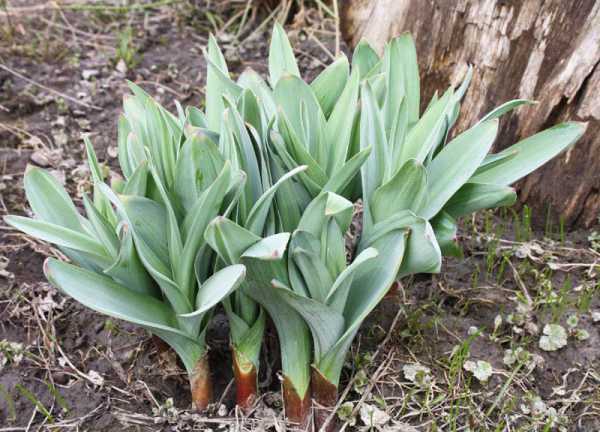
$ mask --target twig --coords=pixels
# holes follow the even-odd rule
[[[142,80],[144,81],[138,81],[134,83],[139,84],[147,84],[155,86],[160,88],[176,96],[182,100],[188,99],[187,98],[187,96],[165,85],[155,81]]]
[[[514,278],[517,283],[521,289],[524,295],[524,296],[528,303],[528,305],[533,305],[533,301],[529,293],[528,292],[527,288],[520,276],[518,272],[510,260],[506,257],[505,256],[504,260],[508,263],[511,268],[512,269]]]
[[[340,25],[340,20],[338,4],[338,0],[332,0],[333,2],[333,7],[335,16],[334,19],[336,31],[335,32],[335,54],[337,57],[340,53],[340,41],[341,37],[340,36],[341,32]]]
[[[65,94],[37,82],[8,67],[4,64],[0,64],[0,68],[20,78],[29,83],[39,87],[43,89],[60,97],[70,101],[74,103],[97,111],[101,111],[103,109],[98,106],[85,103]]]

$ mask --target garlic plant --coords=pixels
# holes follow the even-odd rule
[[[29,167],[25,175],[25,191],[36,219],[14,216],[6,216],[6,222],[26,233],[57,245],[73,264],[69,264],[50,258],[45,262],[44,271],[49,281],[63,292],[85,305],[102,313],[140,325],[167,342],[180,356],[189,374],[193,398],[197,408],[202,409],[210,402],[212,390],[206,352],[205,332],[214,307],[241,283],[246,271],[242,265],[225,267],[214,273],[205,263],[210,263],[212,251],[204,245],[204,232],[207,225],[217,214],[227,214],[235,203],[244,179],[242,173],[232,170],[231,164],[220,156],[217,149],[204,145],[206,152],[202,157],[188,158],[194,147],[207,143],[201,136],[192,133],[186,138],[182,133],[183,118],[177,119],[160,107],[137,87],[132,86],[136,96],[126,98],[124,104],[125,115],[119,123],[119,158],[125,181],[114,184],[112,189],[106,185],[91,144],[85,140],[93,183],[93,202],[84,195],[83,203],[87,217],[80,215],[62,186],[49,174],[38,168]],[[190,163],[199,163],[194,172],[188,170]],[[189,182],[190,174],[196,175],[201,171],[202,175]]]
[[[389,42],[381,58],[366,42],[359,43],[350,62],[342,55],[309,84],[302,81],[291,46],[281,26],[275,25],[269,56],[269,83],[249,69],[233,80],[214,38],[210,38],[206,55],[208,67],[205,110],[177,105],[176,117],[132,83],[119,124],[118,160],[125,179],[108,186],[89,141],[85,144],[93,183],[93,199],[83,196],[84,218],[52,175],[31,166],[25,174],[25,189],[35,219],[8,215],[6,222],[35,237],[56,244],[73,264],[48,259],[44,267],[47,278],[65,293],[94,310],[138,324],[166,341],[180,356],[190,376],[193,399],[199,410],[209,403],[211,392],[205,335],[213,308],[221,301],[229,320],[238,405],[247,410],[256,398],[260,353],[267,313],[277,329],[281,349],[284,403],[288,419],[303,423],[309,418],[312,396],[325,409],[335,405],[344,359],[361,324],[397,279],[410,274],[440,272],[442,255],[456,254],[457,219],[478,210],[513,204],[517,196],[510,185],[572,145],[585,131],[584,123],[565,123],[536,134],[497,154],[489,154],[498,131],[499,116],[529,101],[512,100],[494,110],[461,134],[451,134],[472,70],[458,89],[448,89],[441,97],[435,95],[421,115],[418,70],[414,43],[408,34]],[[351,223],[354,199],[362,199],[362,232],[356,250],[346,251],[344,236]],[[322,425],[328,412],[317,411],[317,425]]]
[[[223,62],[217,74],[214,61],[209,63],[222,92],[240,101],[242,92],[255,92],[263,113],[246,117],[247,123],[255,125],[258,117],[265,147],[261,147],[275,173],[305,165],[307,170],[277,194],[274,204],[282,220],[278,228],[291,234],[248,233],[240,226],[219,218],[207,230],[207,240],[227,264],[243,263],[249,269],[243,292],[262,305],[272,317],[279,334],[282,354],[284,400],[288,417],[300,422],[306,417],[310,385],[309,365],[313,365],[313,396],[321,405],[330,406],[335,402],[340,372],[347,349],[362,321],[379,302],[396,279],[409,274],[440,271],[442,254],[456,254],[456,218],[478,210],[512,204],[517,194],[508,186],[573,144],[586,129],[582,123],[565,123],[530,137],[500,153],[488,155],[497,133],[499,116],[529,101],[513,100],[490,112],[476,125],[447,142],[450,131],[458,116],[460,100],[467,90],[472,70],[458,90],[448,89],[439,99],[436,95],[420,116],[419,76],[414,45],[409,35],[403,35],[388,43],[382,59],[363,41],[354,52],[351,73],[343,55],[309,85],[301,80],[291,46],[280,27],[275,26],[269,57],[270,87],[253,72],[244,72],[236,84],[228,78]],[[348,224],[333,223],[338,207],[352,209],[342,196],[352,199],[360,196],[363,202],[363,231],[356,253],[347,270],[338,246]],[[320,215],[319,223],[307,231],[305,221]],[[339,291],[345,293],[340,304],[331,304]],[[307,338],[307,328],[312,334],[312,355]],[[360,169],[359,187],[354,181]],[[236,250],[225,260],[226,251]]]

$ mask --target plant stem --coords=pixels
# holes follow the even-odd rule
[[[250,411],[257,398],[258,393],[257,384],[257,369],[253,363],[245,359],[245,356],[232,347],[233,366],[236,386],[236,404],[246,413]]]
[[[317,369],[313,367],[312,369],[311,386],[313,399],[316,404],[314,408],[315,412],[315,431],[332,432],[337,429],[335,419],[331,421],[325,426],[324,426],[331,413],[335,408],[338,396],[338,388],[330,381]]]
[[[310,410],[311,406],[310,395],[310,389],[308,389],[304,395],[300,396],[287,376],[284,376],[283,387],[283,391],[282,389],[285,413],[288,420],[300,425],[301,429],[306,429],[310,420]]]
[[[192,401],[196,410],[201,411],[205,410],[212,399],[212,380],[210,374],[210,369],[208,361],[208,354],[204,353],[198,360],[190,377],[191,390],[192,396]]]

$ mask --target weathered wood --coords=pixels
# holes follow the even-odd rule
[[[458,85],[469,63],[474,66],[474,78],[465,99],[457,129],[463,130],[492,108],[510,99],[525,98],[539,101],[539,105],[523,108],[503,119],[502,132],[496,145],[497,150],[550,125],[569,119],[589,122],[587,133],[575,147],[519,183],[520,198],[533,207],[539,219],[544,219],[549,211],[554,215],[561,213],[569,225],[589,226],[597,221],[600,208],[600,0],[435,0],[346,0],[342,3],[342,22],[345,36],[352,46],[364,37],[379,50],[389,38],[409,30],[415,38],[419,57],[422,89],[425,104],[436,90],[442,90],[449,84]]]

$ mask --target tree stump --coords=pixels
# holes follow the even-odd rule
[[[539,104],[522,108],[504,117],[500,135],[494,149],[499,150],[542,129],[568,119],[590,122],[587,131],[577,145],[519,183],[520,199],[532,207],[539,223],[549,215],[554,219],[561,213],[568,226],[589,226],[597,222],[600,210],[600,0],[435,0],[347,0],[340,2],[344,36],[353,47],[363,37],[380,51],[386,41],[403,32],[411,32],[416,42],[419,61],[424,105],[436,90],[443,91],[449,84],[458,85],[470,63],[474,66],[473,80],[463,103],[457,129],[464,130],[491,109],[510,99],[522,98],[537,100]]]

